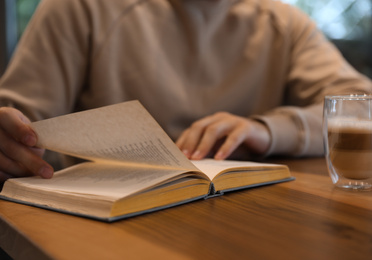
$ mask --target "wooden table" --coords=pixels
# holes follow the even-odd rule
[[[372,192],[358,192],[346,191],[334,188],[328,176],[325,163],[322,158],[278,161],[288,164],[296,180],[289,182],[235,192],[207,200],[203,200],[109,224],[0,200],[0,246],[10,255],[16,259],[206,259],[368,259],[372,259]]]

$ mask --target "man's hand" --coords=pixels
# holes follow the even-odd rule
[[[44,153],[44,149],[42,149],[35,147],[37,140],[37,136],[30,126],[30,122],[28,118],[24,116],[21,112],[13,108],[3,107],[0,110],[0,182],[2,182],[9,178],[36,175],[46,178],[51,178],[53,174],[53,168],[41,158]]]
[[[216,144],[222,139],[224,139],[223,143],[213,157],[220,160],[225,159],[231,155],[240,145],[244,145],[250,152],[257,154],[264,154],[269,148],[271,141],[271,137],[268,128],[264,124],[254,120],[238,116],[225,112],[220,112],[201,119],[195,122],[187,129],[180,136],[176,143],[177,145],[189,159],[196,160],[202,159],[208,155]]]

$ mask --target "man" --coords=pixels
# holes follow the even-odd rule
[[[322,35],[308,17],[295,8],[277,1],[266,0],[45,0],[40,5],[21,41],[8,69],[0,82],[0,151],[0,179],[28,175],[39,175],[50,179],[54,169],[39,157],[44,152],[36,147],[37,137],[28,124],[29,119],[33,121],[128,100],[137,99],[145,106],[185,154],[189,158],[197,160],[211,155],[218,159],[232,158],[238,150],[245,159],[252,155],[266,156],[277,154],[300,156],[322,155],[323,151],[321,131],[323,97],[328,94],[371,93],[372,87],[371,81],[358,73],[346,63],[339,53]]]

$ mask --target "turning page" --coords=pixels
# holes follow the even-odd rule
[[[32,123],[32,127],[38,135],[38,146],[61,153],[85,159],[96,161],[108,161],[125,162],[128,164],[145,164],[153,166],[157,166],[191,170],[195,170],[195,166],[188,160],[158,124],[146,110],[137,100],[117,104],[58,117],[44,120]]]

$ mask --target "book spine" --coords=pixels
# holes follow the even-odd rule
[[[215,187],[213,183],[211,183],[209,188],[209,192],[208,193],[206,197],[205,195],[205,199],[206,199],[219,196],[223,195],[223,192],[217,191],[216,192]]]

